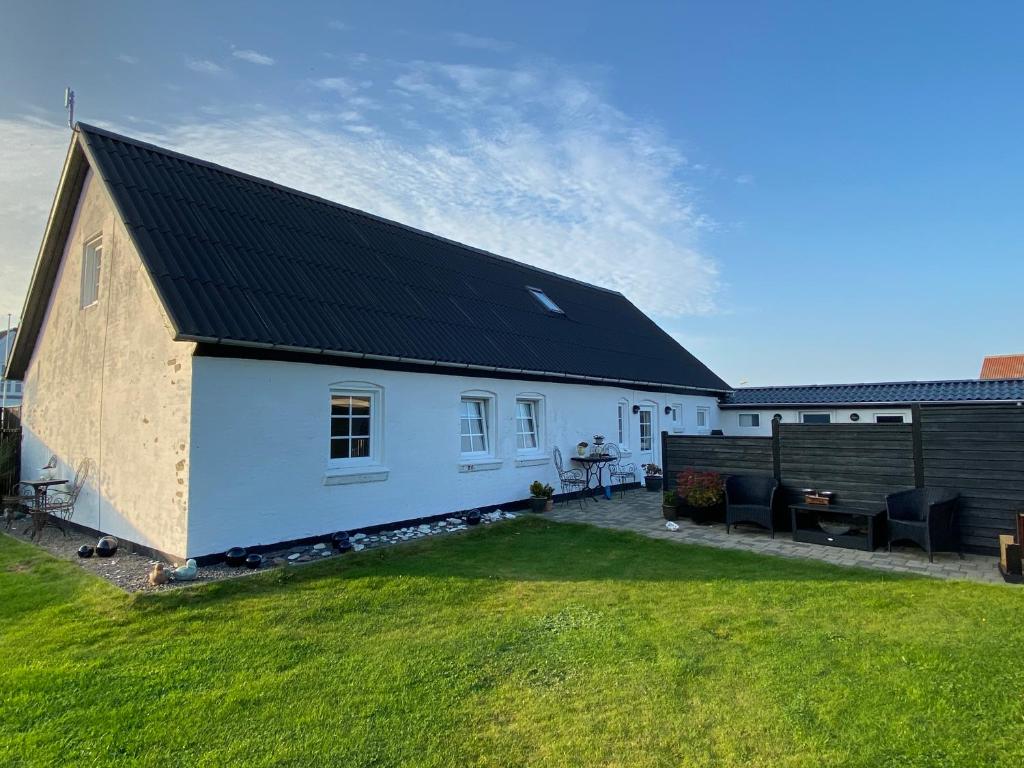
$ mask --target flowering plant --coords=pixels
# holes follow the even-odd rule
[[[699,472],[693,469],[687,469],[677,474],[677,487],[679,495],[686,499],[687,503],[695,507],[711,507],[720,504],[724,499],[724,485],[721,475],[713,471],[705,472]]]

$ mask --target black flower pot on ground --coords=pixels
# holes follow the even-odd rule
[[[91,558],[94,552],[93,547],[87,545],[83,545],[77,549],[77,553],[80,558]]]
[[[715,505],[702,507],[685,504],[682,510],[684,514],[692,519],[694,523],[699,524],[721,523],[725,521],[725,506],[723,502]]]
[[[677,506],[675,503],[671,504],[663,503],[662,507],[663,513],[663,517],[665,520],[674,521],[679,518]]]
[[[645,486],[648,491],[653,492],[661,492],[663,485],[663,476],[649,476],[645,476]]]
[[[245,549],[240,547],[231,547],[225,554],[225,561],[228,566],[235,567],[239,567],[245,564],[247,554]]]
[[[479,510],[475,509],[467,514],[465,518],[467,525],[474,526],[480,524],[481,520],[481,514]]]
[[[333,547],[340,552],[345,552],[352,549],[352,544],[348,533],[344,531],[339,531],[332,535],[331,539]]]
[[[547,502],[547,497],[531,497],[530,499],[531,511],[535,513],[544,513]]]
[[[263,557],[259,554],[253,553],[246,556],[244,563],[247,568],[254,570],[259,569],[263,562]]]
[[[111,536],[104,536],[99,539],[94,552],[100,557],[111,557],[116,553],[119,543],[115,537]]]

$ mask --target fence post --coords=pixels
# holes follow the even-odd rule
[[[775,480],[781,483],[781,455],[780,432],[780,419],[773,418],[771,423],[772,433],[771,435],[772,447],[773,472]]]
[[[675,489],[669,485],[668,452],[668,431],[662,429],[661,434],[661,454],[663,477],[663,489],[667,491]]]
[[[915,488],[923,488],[925,485],[925,481],[923,447],[922,435],[921,414],[922,413],[920,404],[914,404],[911,409],[912,411],[912,439],[914,470]]]

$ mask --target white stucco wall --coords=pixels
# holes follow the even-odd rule
[[[729,408],[721,409],[719,417],[722,431],[727,435],[771,436],[771,421],[775,414],[781,414],[783,423],[800,423],[802,413],[828,413],[831,417],[831,424],[855,423],[851,420],[851,414],[859,414],[859,419],[856,423],[874,423],[876,415],[902,415],[906,424],[912,422],[912,410],[906,407],[878,406],[856,408],[841,408],[827,407],[803,408],[737,409]],[[758,427],[739,427],[739,414],[757,413],[760,417]]]
[[[708,407],[714,428],[718,410],[714,398],[658,394],[616,388],[362,369],[337,366],[198,357],[193,360],[188,556],[221,552],[234,545],[249,546],[420,517],[527,498],[529,482],[538,479],[558,486],[550,453],[558,445],[568,466],[577,443],[599,433],[614,442],[617,428],[617,402],[628,401],[630,461],[638,462],[638,416],[632,413],[633,404],[651,403],[654,407],[654,461],[660,464],[660,430],[673,428],[663,410],[672,403],[682,404],[682,431],[696,432],[696,406]],[[344,381],[366,382],[382,387],[383,427],[381,464],[388,469],[386,480],[327,486],[331,384]],[[479,389],[493,394],[496,405],[496,469],[482,469],[484,460],[471,472],[461,466],[459,411],[462,392]],[[515,400],[524,392],[544,396],[541,461],[518,466],[515,437]]]
[[[86,179],[39,337],[24,379],[22,478],[36,477],[51,453],[58,456],[62,474],[70,478],[83,458],[93,459],[96,469],[77,502],[73,521],[177,556],[185,553],[188,486],[189,399],[193,343],[172,342],[172,334],[150,280],[100,179],[90,174]],[[91,307],[79,308],[83,244],[101,233],[103,240],[99,301]]]

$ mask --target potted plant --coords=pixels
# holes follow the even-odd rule
[[[584,441],[580,441],[577,445],[577,452],[580,457],[584,457],[589,444]]]
[[[686,513],[698,524],[723,521],[725,517],[725,501],[724,484],[722,476],[713,471],[700,472],[691,468],[677,474],[677,491],[682,501]]]
[[[663,493],[663,503],[662,507],[663,513],[664,520],[674,520],[678,519],[678,509],[679,499],[676,491],[668,491]]]
[[[531,511],[538,513],[551,511],[553,507],[553,502],[552,498],[554,490],[551,485],[545,484],[540,481],[533,481],[530,486],[531,502]]]
[[[661,491],[663,479],[661,467],[656,464],[649,463],[642,465],[645,475],[645,486],[648,491],[655,492]]]

